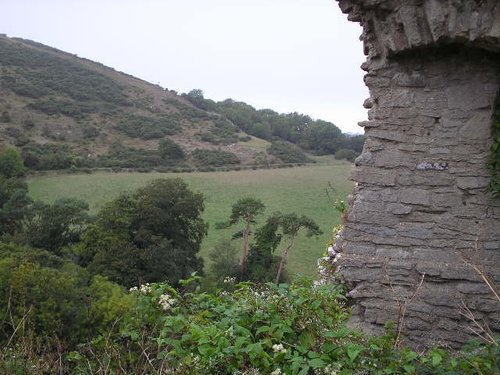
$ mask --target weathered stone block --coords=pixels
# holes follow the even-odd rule
[[[451,109],[457,109],[468,110],[488,108],[492,104],[491,99],[492,95],[485,95],[485,86],[476,82],[467,83],[453,86],[446,89],[446,95],[448,99],[448,107]]]
[[[431,201],[431,195],[429,191],[424,189],[414,188],[401,188],[399,194],[401,203],[413,204],[424,205],[429,205]]]

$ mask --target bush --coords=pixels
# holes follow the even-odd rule
[[[375,375],[402,374],[493,374],[499,371],[500,347],[492,345],[475,345],[462,352],[452,354],[442,349],[434,349],[422,355],[409,349],[394,349],[394,335],[390,332],[380,338],[365,338],[360,333],[345,326],[348,312],[342,290],[337,286],[312,286],[310,282],[304,281],[291,284],[257,286],[250,283],[235,284],[227,277],[223,291],[212,293],[203,292],[184,281],[182,292],[165,284],[146,284],[132,289],[131,293],[135,299],[135,306],[125,317],[115,334],[101,337],[72,354],[74,371],[102,373],[104,363],[109,369],[122,368],[128,373],[161,373],[167,370],[174,374],[305,374],[371,374]]]
[[[154,150],[136,149],[138,148],[126,147],[119,143],[113,143],[106,154],[100,156],[96,163],[98,166],[107,167],[132,168],[149,168],[163,165],[165,161],[160,155],[158,151]]]
[[[180,125],[177,119],[173,117],[166,117],[156,118],[134,115],[129,115],[120,122],[116,127],[116,129],[131,137],[145,139],[145,140],[159,138],[177,133],[180,129]]]
[[[354,161],[358,155],[358,153],[353,150],[349,149],[339,149],[335,154],[335,159],[340,160],[346,160],[351,162],[355,162]]]
[[[200,166],[223,166],[229,164],[239,164],[240,161],[236,155],[232,153],[224,151],[218,150],[214,150],[196,149],[190,154],[193,159],[194,163]]]
[[[78,155],[70,146],[59,144],[28,144],[22,148],[21,153],[24,160],[24,164],[30,169],[39,170],[50,170],[67,169],[73,167],[87,167],[92,166],[93,161],[83,156]]]
[[[8,148],[0,152],[0,176],[4,177],[8,179],[11,178],[21,177],[25,174],[25,169],[22,158],[18,150],[12,148]]]
[[[267,150],[268,153],[277,157],[285,163],[298,163],[315,162],[309,158],[303,153],[301,149],[296,146],[289,143],[284,142],[280,141],[274,141],[271,145]]]
[[[202,194],[191,191],[181,179],[157,179],[132,193],[122,195],[106,205],[100,210],[96,221],[83,236],[82,241],[74,250],[80,265],[87,267],[90,273],[103,275],[112,280],[128,287],[140,281],[154,282],[167,280],[174,284],[196,271],[201,272],[204,262],[197,256],[201,242],[206,234],[207,226],[201,217],[204,207]]]
[[[163,159],[168,160],[172,160],[177,161],[185,158],[185,154],[183,150],[180,145],[169,139],[163,139],[159,141],[158,150],[159,154]]]
[[[12,245],[0,244],[0,303],[2,315],[10,317],[1,322],[0,344],[3,346],[13,337],[15,342],[24,336],[34,335],[38,340],[42,340],[49,346],[62,341],[65,345],[77,343],[95,336],[95,332],[104,332],[110,323],[118,318],[130,305],[130,297],[125,295],[123,289],[98,277],[90,279],[87,272],[74,264],[46,252]]]

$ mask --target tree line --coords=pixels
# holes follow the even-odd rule
[[[308,151],[318,155],[330,154],[334,155],[338,153],[352,161],[355,157],[361,153],[365,139],[364,135],[351,135],[343,133],[333,123],[321,120],[314,120],[309,116],[295,112],[286,114],[281,114],[270,109],[257,110],[248,104],[230,99],[218,102],[204,98],[203,90],[195,89],[182,96],[198,108],[203,110],[220,114],[226,117],[241,130],[252,135],[269,141],[280,140],[293,143]]]

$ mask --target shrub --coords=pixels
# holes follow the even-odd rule
[[[120,122],[116,127],[116,129],[131,137],[145,139],[161,138],[167,135],[175,134],[181,128],[178,120],[173,117],[166,117],[156,118],[134,115],[129,115]]]
[[[271,145],[267,150],[268,153],[277,157],[285,163],[298,163],[313,162],[313,160],[309,158],[296,146],[286,142],[278,141],[274,141]]]
[[[339,160],[343,159],[351,162],[355,162],[354,161],[358,155],[358,153],[353,150],[349,149],[339,149],[335,154],[335,159]]]
[[[239,164],[240,160],[238,158],[235,154],[229,152],[218,150],[214,150],[196,149],[190,154],[196,164],[200,166],[223,166],[229,164]]]
[[[13,245],[0,244],[0,303],[2,315],[9,318],[1,321],[0,345],[4,346],[6,342],[19,340],[32,335],[36,338],[35,342],[41,341],[50,346],[57,343],[65,345],[74,344],[95,336],[95,332],[105,332],[109,323],[117,319],[130,305],[130,297],[126,296],[123,289],[118,286],[98,277],[91,279],[86,271],[70,262],[64,260],[47,252]]]
[[[166,160],[173,160],[177,161],[185,158],[185,154],[183,150],[180,145],[169,139],[163,139],[159,141],[158,150],[161,157]]]
[[[92,166],[93,162],[92,160],[79,155],[69,145],[55,144],[28,144],[22,148],[21,153],[24,160],[24,164],[30,169],[39,170],[48,170],[67,169],[73,166],[78,167],[85,167]]]

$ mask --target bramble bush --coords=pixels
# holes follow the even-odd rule
[[[231,278],[226,279],[226,287],[214,293],[205,292],[194,285],[199,279],[195,277],[184,282],[181,291],[166,284],[147,284],[132,288],[130,292],[135,298],[135,306],[124,317],[118,326],[69,355],[72,374],[102,373],[119,374],[148,374],[152,373],[187,374],[343,374],[492,374],[498,371],[500,349],[496,346],[473,345],[463,352],[452,354],[442,349],[434,349],[426,354],[419,354],[409,349],[398,350],[393,348],[394,335],[389,333],[379,338],[367,338],[344,325],[349,314],[344,291],[338,285],[313,286],[312,282],[304,280],[287,285],[241,283],[234,285]]]

